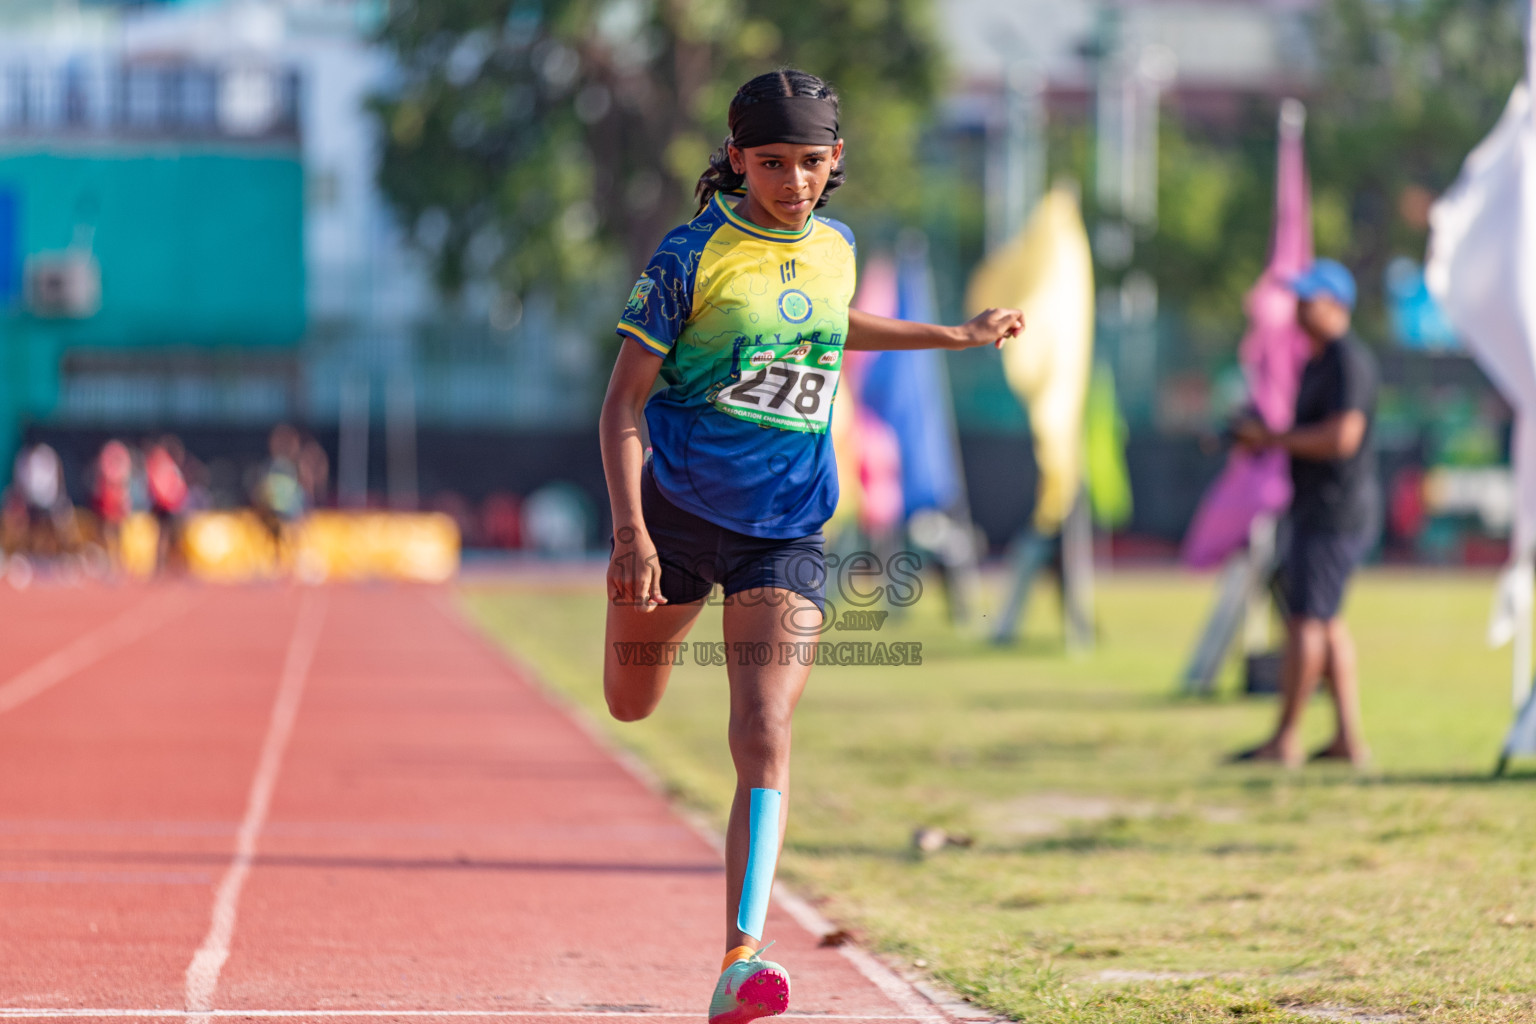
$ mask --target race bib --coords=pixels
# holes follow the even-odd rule
[[[784,430],[822,434],[828,429],[833,398],[840,378],[843,350],[840,346],[801,341],[741,346],[737,356],[737,379],[720,390],[712,400],[716,408],[733,417]]]

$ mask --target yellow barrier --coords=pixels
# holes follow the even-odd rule
[[[443,514],[317,512],[308,517],[296,534],[294,564],[299,577],[304,580],[385,578],[426,582],[443,582],[453,577],[459,568],[460,536],[455,521]]]
[[[153,575],[157,558],[158,528],[153,516],[142,512],[131,515],[123,524],[120,534],[120,556],[123,569],[127,574],[139,578],[147,578]]]
[[[445,582],[458,572],[461,535],[451,517],[435,513],[346,512],[326,511],[314,513],[301,522],[284,526],[277,539],[258,516],[249,511],[195,513],[185,520],[181,547],[189,571],[198,578],[218,582],[240,582],[275,578],[291,574],[308,583],[336,580],[390,579],[425,582]],[[154,572],[159,530],[153,517],[142,513],[130,517],[122,532],[122,562],[126,572],[145,578]]]
[[[273,578],[281,574],[280,554],[269,533],[255,513],[243,512],[199,512],[186,518],[183,530],[182,548],[189,571],[198,578],[216,582],[230,583]]]

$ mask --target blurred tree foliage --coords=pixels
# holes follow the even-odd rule
[[[1427,210],[1432,198],[1452,182],[1469,150],[1492,128],[1524,66],[1522,0],[1326,0],[1313,14],[1312,35],[1320,66],[1308,96],[1307,155],[1313,188],[1314,232],[1318,253],[1342,259],[1355,270],[1361,287],[1361,321],[1367,335],[1383,334],[1382,277],[1386,264],[1398,254],[1422,259],[1427,237]],[[1242,299],[1266,261],[1273,207],[1277,104],[1255,98],[1237,128],[1212,132],[1165,117],[1161,139],[1159,221],[1156,235],[1138,248],[1137,263],[1157,278],[1164,301],[1183,310],[1194,338],[1230,353],[1233,334],[1242,327]]]
[[[1493,128],[1525,66],[1523,0],[1333,0],[1318,28],[1318,43],[1325,71],[1309,125],[1311,169],[1321,200],[1347,212],[1350,235],[1341,247],[1342,257],[1355,269],[1373,314],[1379,313],[1384,267],[1396,254],[1422,258],[1427,240],[1428,203],[1453,182],[1468,152]]]
[[[372,104],[384,130],[381,187],[418,242],[431,254],[440,288],[452,296],[469,280],[488,276],[506,293],[548,290],[571,303],[589,282],[638,271],[668,229],[693,214],[692,187],[725,134],[725,110],[737,86],[757,73],[792,64],[829,79],[840,93],[850,183],[835,199],[839,217],[880,209],[890,216],[906,216],[924,201],[914,154],[941,74],[930,0],[832,0],[793,5],[763,0],[393,0],[380,37],[398,61],[397,86]]]

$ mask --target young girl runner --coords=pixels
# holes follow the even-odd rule
[[[910,323],[849,311],[855,283],[855,243],[846,225],[813,214],[844,181],[837,95],[826,82],[803,71],[781,70],[754,78],[739,89],[729,106],[729,135],[698,182],[695,219],[669,232],[633,289],[616,329],[624,339],[603,405],[599,432],[615,531],[608,577],[604,685],[609,711],[622,722],[643,719],[655,709],[666,687],[672,661],[658,644],[683,641],[715,584],[721,584],[730,699],[729,744],[738,779],[726,837],[726,958],[708,1011],[711,1024],[736,1024],[786,1010],[790,980],[782,967],[759,956],[768,899],[786,817],[792,713],[810,675],[803,658],[780,658],[780,645],[813,642],[821,631],[826,571],[821,530],[839,498],[829,423],[845,350],[997,346],[1024,327],[1019,310],[989,310],[957,328]],[[667,386],[647,401],[658,373]],[[642,417],[649,432],[651,459],[646,457]]]

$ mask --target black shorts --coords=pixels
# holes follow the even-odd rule
[[[1292,531],[1284,568],[1284,592],[1288,616],[1330,620],[1338,615],[1348,580],[1373,545],[1374,537],[1370,531],[1341,532],[1312,530],[1301,528]]]
[[[641,492],[644,523],[657,551],[661,569],[661,593],[671,604],[690,603],[705,599],[717,582],[726,596],[757,588],[781,588],[807,597],[825,614],[826,563],[821,532],[790,539],[759,538],[733,531],[676,506],[659,491],[648,464],[642,472]]]

